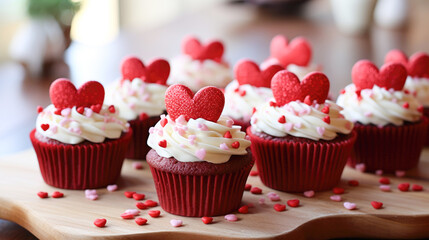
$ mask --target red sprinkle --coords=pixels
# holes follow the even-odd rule
[[[235,88],[234,91],[235,92],[239,92],[240,89],[239,88]]]
[[[286,119],[284,115],[278,118],[278,122],[282,124],[286,123]]]
[[[340,94],[344,94],[346,92],[345,89],[341,89],[340,92]]]
[[[97,219],[93,222],[95,226],[99,227],[101,228],[105,226],[107,222],[107,220],[103,218],[99,218],[101,219]]]
[[[243,206],[238,209],[238,211],[239,213],[246,214],[248,213],[248,208],[250,208],[246,205]]]
[[[158,145],[163,148],[166,148],[167,146],[167,142],[164,138],[164,140],[159,141]]]
[[[257,187],[252,187],[250,190],[251,193],[254,194],[262,194],[262,189]]]
[[[163,128],[168,122],[168,119],[166,118],[162,118],[164,119],[161,119],[160,123]]]
[[[404,89],[404,93],[407,94],[411,93],[406,89]]]
[[[414,184],[413,184],[411,188],[413,191],[422,191],[423,190],[423,186],[422,185]]]
[[[323,119],[324,122],[328,124],[332,123],[331,122],[329,114],[327,117],[326,115]]]
[[[382,208],[383,204],[382,202],[374,201],[372,201],[371,204],[374,208],[374,209],[378,209]]]
[[[335,187],[333,189],[333,193],[338,194],[343,194],[345,190],[343,189],[345,188]]]
[[[145,198],[145,194],[135,193],[131,196],[136,200],[143,200]]]
[[[386,177],[383,177],[379,179],[379,183],[382,184],[386,185],[389,184],[390,184],[390,179]]]
[[[78,113],[83,114],[84,112],[84,107],[78,107],[76,110]]]
[[[37,112],[40,113],[43,111],[43,107],[39,106],[37,106]]]
[[[240,96],[245,96],[246,95],[246,91],[244,90],[239,93]]]
[[[155,201],[151,200],[147,200],[143,203],[148,207],[154,207],[158,206],[158,203]]]
[[[156,218],[160,216],[160,211],[158,210],[149,210],[148,213],[151,217]]]
[[[144,112],[139,115],[139,120],[145,120],[149,118],[149,116],[145,113]]]
[[[137,192],[131,191],[125,191],[124,194],[127,198],[133,198],[133,195]]]
[[[257,171],[250,171],[250,174],[248,175],[253,176],[258,176],[259,174],[259,172]]]
[[[149,207],[147,205],[142,202],[137,202],[136,205],[137,208],[141,210],[147,209]]]
[[[115,106],[114,105],[110,105],[108,108],[109,112],[111,113],[115,113],[116,111]]]
[[[223,137],[226,138],[232,138],[232,136],[230,132],[231,131],[227,131],[227,133],[226,131]]]
[[[271,107],[276,107],[277,106],[276,102],[270,101],[269,104]]]
[[[232,148],[238,149],[240,147],[240,143],[237,141],[236,141],[231,144]]]
[[[61,198],[65,195],[63,193],[58,191],[54,191],[52,194],[52,197],[55,198]]]
[[[95,105],[91,105],[91,107],[90,108],[94,111],[92,112],[99,113],[100,112],[102,107],[101,104],[97,104]]]
[[[209,224],[213,222],[213,218],[211,217],[202,217],[201,219],[204,224]]]
[[[300,202],[299,199],[291,199],[293,200],[288,200],[287,203],[288,206],[293,207],[298,207]]]
[[[275,204],[273,207],[276,211],[281,212],[286,210],[286,205],[282,204]]]
[[[135,219],[136,224],[137,224],[141,226],[141,225],[145,225],[147,223],[147,219],[140,217],[139,217]]]
[[[58,115],[62,115],[61,114],[62,109],[56,109],[54,112],[54,114]]]
[[[421,105],[416,109],[420,112],[423,113],[424,109],[424,107],[425,106]]]
[[[304,99],[304,103],[311,106],[312,103],[309,95],[307,95]]]
[[[359,186],[359,182],[356,180],[349,180],[348,183],[349,186],[355,186],[353,187],[358,186]]]
[[[257,111],[255,107],[253,107],[252,110],[252,114],[253,114]]]
[[[401,191],[405,192],[409,190],[410,184],[408,183],[402,183],[398,185],[398,189]]]
[[[37,193],[38,196],[43,199],[44,198],[48,198],[48,193],[47,192],[43,192],[41,191]]]
[[[406,102],[403,104],[403,108],[408,109],[409,108],[409,104],[410,103]]]
[[[252,185],[250,184],[245,184],[245,186],[244,190],[246,191],[250,191],[252,187]]]
[[[49,129],[50,125],[48,124],[41,124],[41,127],[43,131],[47,131]]]
[[[322,113],[329,114],[330,109],[329,106],[324,106],[321,110]]]
[[[120,216],[124,219],[133,219],[134,217],[134,215],[130,213],[122,213]]]

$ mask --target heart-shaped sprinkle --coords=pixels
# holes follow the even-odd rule
[[[261,71],[259,67],[255,62],[248,60],[242,60],[235,66],[235,77],[239,84],[239,85],[243,85],[248,84],[257,87],[261,87],[270,88],[272,78],[274,74],[281,70],[285,70],[282,66],[278,65],[270,65],[265,69]]]
[[[147,223],[147,219],[139,217],[135,219],[136,224],[142,226],[140,225],[145,225]]]
[[[365,172],[366,167],[364,163],[359,163],[355,165],[355,169],[361,172]]]
[[[371,61],[367,60],[360,60],[353,66],[352,71],[352,80],[355,85],[357,90],[366,89],[372,89],[374,85],[384,88],[388,90],[392,88],[397,91],[402,90],[406,80],[407,76],[407,72],[405,68],[402,64],[398,63],[388,63],[382,66],[379,70]]]
[[[98,199],[99,196],[96,194],[92,194],[94,195],[86,195],[85,197],[90,200],[94,201]]]
[[[291,207],[298,207],[300,203],[299,199],[292,199],[287,201],[287,205]]]
[[[294,73],[284,70],[276,73],[273,78],[271,84],[272,91],[277,104],[277,106],[282,106],[292,101],[300,100],[298,101],[304,102],[306,97],[312,102],[315,100],[318,104],[324,103],[328,95],[330,86],[328,78],[322,73],[318,72],[314,72],[307,74],[301,82]]]
[[[167,142],[164,138],[164,140],[159,141],[158,145],[163,148],[166,148],[167,146]]]
[[[100,228],[105,227],[105,226],[107,222],[107,220],[103,218],[99,218],[101,219],[97,219],[93,222],[95,226],[100,227]]]
[[[354,187],[359,186],[359,182],[356,180],[349,180],[348,183],[349,186],[353,186]]]
[[[383,203],[381,202],[376,201],[372,201],[371,204],[372,205],[374,209],[381,209],[383,205]]]
[[[230,132],[231,131],[226,131],[223,137],[226,138],[232,138],[232,136]]]
[[[144,204],[148,207],[154,207],[158,206],[158,203],[155,201],[149,199],[145,201]]]
[[[119,216],[121,216],[121,218],[126,219],[133,219],[134,217],[134,215],[130,213],[125,213],[127,212],[123,213]]]
[[[305,197],[310,198],[314,197],[315,193],[313,190],[308,190],[310,191],[305,191],[303,194]]]
[[[37,105],[37,113],[41,113],[43,111],[43,107],[39,105],[38,107]]]
[[[395,170],[395,176],[398,177],[404,177],[406,173],[406,172],[401,170],[397,170],[396,172]]]
[[[195,152],[195,155],[198,159],[203,160],[204,160],[204,159],[206,155],[206,150],[203,148],[199,149]]]
[[[280,197],[277,193],[271,192],[267,194],[267,197],[272,201],[280,201]]]
[[[252,185],[247,183],[246,182],[244,190],[246,191],[250,191],[252,187]]]
[[[277,121],[282,124],[286,123],[286,119],[284,115],[281,115],[283,116],[279,117]]]
[[[135,216],[136,216],[140,214],[140,211],[136,209],[128,209],[124,212],[127,213],[131,214]]]
[[[160,216],[160,211],[158,210],[149,210],[148,213],[151,217],[156,218]]]
[[[302,37],[298,37],[294,39],[289,43],[287,38],[281,35],[276,35],[272,40],[270,45],[270,49],[271,57],[275,58],[279,61],[281,65],[285,67],[290,64],[294,64],[300,66],[307,66],[310,61],[312,56],[312,52],[311,47],[309,43],[306,39]]]
[[[429,55],[423,52],[417,52],[414,54],[408,59],[408,57],[402,51],[395,49],[396,50],[392,50],[386,55],[385,59],[385,63],[387,63],[394,62],[403,64],[406,68],[409,76],[416,77],[424,77],[428,78],[429,76]]]
[[[411,188],[413,191],[423,191],[423,186],[422,185],[414,184],[413,184]]]
[[[386,185],[389,184],[390,184],[390,179],[386,177],[383,177],[379,179],[379,183],[382,184]]]
[[[131,81],[136,78],[140,78],[146,83],[154,83],[162,85],[166,85],[166,83],[170,73],[170,65],[166,60],[162,59],[156,59],[147,66],[145,66],[141,60],[135,57],[129,57],[124,59],[121,65],[122,78],[122,82],[127,80]]]
[[[238,149],[240,147],[240,143],[237,141],[236,141],[232,143],[231,146],[233,148]]]
[[[182,220],[172,219],[171,221],[170,219],[170,224],[174,227],[178,227],[182,226],[183,222]]]
[[[246,214],[248,213],[248,208],[250,208],[246,205],[243,206],[238,209],[238,211],[239,213]]]
[[[147,209],[149,207],[147,205],[142,202],[137,202],[136,205],[137,208],[141,210]]]
[[[339,195],[334,195],[330,196],[330,199],[333,201],[338,202],[342,201],[342,197]]]
[[[137,192],[131,191],[125,191],[124,194],[127,198],[133,198],[133,195]]]
[[[350,210],[355,210],[357,207],[355,203],[348,202],[344,202],[343,206],[347,209]]]
[[[201,89],[194,95],[192,91],[187,86],[177,84],[171,86],[166,90],[165,99],[166,108],[172,120],[175,121],[179,116],[183,115],[186,120],[202,118],[209,121],[217,122],[223,110],[225,101],[224,95],[222,91],[215,87],[205,87]]]
[[[145,198],[145,194],[138,193],[134,193],[132,197],[135,198],[133,199],[140,201],[138,200],[143,200]]]
[[[276,210],[275,211],[281,212],[286,210],[286,205],[282,204],[276,204],[272,207]]]
[[[250,191],[252,194],[256,194],[257,195],[262,194],[262,189],[257,187],[252,187]]]
[[[250,171],[249,176],[258,176],[259,174],[259,172],[255,170],[251,170],[253,171]]]
[[[388,192],[392,189],[391,188],[390,185],[380,185],[379,187],[381,191]]]
[[[97,193],[97,190],[95,189],[86,189],[84,192],[85,196],[94,195],[98,194]]]
[[[38,196],[43,199],[44,198],[48,198],[48,193],[47,192],[43,192],[41,191],[37,193]]]
[[[380,170],[376,170],[375,173],[375,174],[379,176],[383,175],[383,170],[379,169]],[[373,114],[370,112],[369,112],[364,115],[368,115],[368,117],[371,117]]]
[[[47,131],[49,129],[50,125],[48,124],[41,124],[41,127],[43,131]]]
[[[217,62],[221,62],[224,51],[224,47],[221,41],[212,41],[206,44],[207,45],[202,45],[200,41],[197,39],[193,37],[186,37],[183,42],[182,45],[182,52],[187,55],[191,57],[192,59],[197,60],[203,61],[206,60],[212,60]]]
[[[213,222],[213,218],[211,217],[202,217],[201,219],[204,224],[209,224]]]
[[[334,194],[343,194],[345,192],[344,188],[338,187],[334,187],[332,191],[333,191]]]
[[[228,214],[223,217],[226,219],[226,220],[231,222],[238,221],[238,217],[234,214]]]
[[[403,192],[405,192],[409,190],[410,184],[408,183],[401,183],[398,185],[398,189]]]
[[[111,185],[109,185],[108,184],[107,189],[109,192],[113,192],[117,190],[118,188],[119,187],[115,184]]]
[[[139,170],[143,169],[143,166],[141,162],[136,161],[132,163],[132,167],[137,170]]]
[[[52,197],[55,198],[60,198],[64,197],[64,194],[63,193],[58,191],[54,191],[52,194]]]

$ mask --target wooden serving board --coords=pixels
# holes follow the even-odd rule
[[[300,194],[289,194],[271,190],[263,185],[258,177],[249,177],[248,183],[263,189],[263,195],[255,195],[245,191],[242,204],[254,203],[254,207],[249,209],[249,214],[236,214],[240,220],[236,222],[227,222],[222,215],[214,218],[214,223],[207,225],[203,224],[200,218],[193,218],[170,215],[159,207],[153,208],[161,210],[161,218],[152,218],[147,214],[147,210],[142,210],[141,216],[148,219],[148,225],[139,226],[132,220],[123,220],[120,216],[125,210],[135,208],[136,200],[125,198],[123,191],[134,191],[146,194],[146,199],[157,200],[149,168],[145,161],[143,170],[133,169],[131,160],[126,160],[122,172],[122,176],[118,183],[119,189],[115,192],[109,192],[105,189],[98,189],[99,199],[94,202],[85,198],[84,191],[68,190],[59,190],[65,194],[64,198],[56,199],[52,198],[40,199],[36,194],[39,190],[51,193],[58,190],[45,184],[41,177],[33,150],[28,150],[14,156],[0,158],[0,218],[16,222],[41,239],[215,239],[277,239],[281,238],[298,239],[318,239],[344,237],[405,238],[418,238],[429,237],[429,154],[429,149],[426,149],[418,169],[407,172],[407,177],[401,178],[390,176],[392,191],[387,193],[379,190],[378,176],[371,174],[364,174],[349,168],[345,169],[340,186],[346,189],[342,202],[333,202],[329,197],[334,194],[330,191],[318,193],[312,198],[307,198]],[[298,208],[287,207],[285,212],[277,212],[272,208],[276,202],[271,202],[265,195],[271,191],[280,194],[282,204],[286,204],[286,200],[298,198],[302,202]],[[396,186],[402,182],[424,185],[424,192],[400,192]],[[92,222],[97,218],[107,218],[107,225],[103,228],[96,228]],[[354,210],[348,210],[343,207],[343,201],[355,202],[358,208]],[[180,219],[185,224],[181,227],[175,228],[170,225],[170,219]],[[380,201],[384,203],[383,209],[377,210],[371,206],[370,201]],[[361,184],[357,187],[347,186],[347,180],[356,179]],[[260,198],[265,198],[266,204],[259,204]]]

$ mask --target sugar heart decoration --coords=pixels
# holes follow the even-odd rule
[[[56,80],[51,84],[49,92],[51,101],[57,109],[71,108],[75,106],[78,107],[90,107],[94,105],[102,105],[104,101],[105,92],[103,86],[99,82],[95,81],[89,81],[85,83],[77,90],[74,85],[67,79],[61,78]]]
[[[279,65],[272,65],[261,71],[259,67],[255,62],[248,60],[242,60],[235,66],[235,77],[240,85],[248,84],[257,87],[263,87],[270,88],[271,84],[271,80],[275,73],[279,71],[285,69]]]
[[[124,59],[121,65],[122,82],[126,80],[132,81],[133,79],[138,78],[142,79],[145,83],[155,83],[163,85],[165,86],[170,73],[170,65],[166,60],[162,59],[156,59],[151,62],[148,66],[145,66],[143,62],[139,59],[135,57],[129,57]]]
[[[180,116],[183,115],[186,120],[202,118],[210,121],[217,122],[221,114],[224,107],[225,98],[221,90],[215,87],[205,87],[199,90],[195,95],[187,86],[176,84],[171,86],[166,90],[165,99],[166,109],[173,121]]]
[[[383,65],[379,70],[371,61],[367,60],[360,60],[353,66],[352,71],[352,80],[355,85],[357,90],[366,89],[371,89],[374,85],[387,89],[401,90],[405,83],[407,76],[407,71],[403,65],[399,63],[388,63]]]
[[[197,39],[193,37],[188,37],[186,38],[185,38],[182,44],[182,50],[184,54],[188,55],[193,59],[202,61],[208,59],[213,60],[219,62],[221,62],[224,51],[224,47],[221,41],[212,41],[206,44],[207,45],[202,45],[200,41]]]
[[[273,92],[274,97],[278,106],[282,106],[292,101],[298,100],[304,102],[305,98],[309,95],[311,103],[315,100],[320,104],[325,102],[328,95],[329,91],[330,84],[328,79],[323,73],[319,72],[313,72],[306,75],[302,81],[299,80],[297,76],[293,73],[286,70],[284,70],[276,73],[273,78],[271,84],[271,88]]]
[[[388,52],[385,58],[385,63],[388,63],[395,62],[403,64],[406,68],[408,72],[408,76],[409,75],[413,77],[424,77],[429,78],[429,55],[423,52],[418,52],[414,54],[408,59],[408,57],[401,51],[396,49],[389,52]]]
[[[280,62],[282,66],[286,67],[290,64],[294,64],[300,66],[307,66],[311,59],[312,55],[312,51],[311,47],[309,43],[306,39],[302,37],[298,37],[294,39],[289,43],[287,38],[281,35],[276,35],[272,40],[270,46],[271,57],[276,58]]]

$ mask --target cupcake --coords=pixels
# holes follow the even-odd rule
[[[235,78],[225,89],[225,107],[222,114],[231,117],[234,121],[234,123],[241,126],[244,132],[250,125],[250,118],[256,107],[266,102],[273,97],[270,87],[272,77],[279,71],[285,69],[279,65],[271,65],[267,67],[267,69],[260,70],[259,66],[251,60],[241,60],[235,67]]]
[[[341,93],[336,102],[345,109],[341,113],[349,120],[355,122],[355,129],[358,135],[354,150],[349,161],[350,166],[355,167],[359,164],[361,169],[371,173],[380,170],[386,173],[407,170],[417,166],[421,151],[424,145],[427,131],[427,120],[422,117],[423,107],[412,93],[402,90],[407,77],[407,72],[404,66],[398,63],[389,63],[384,65],[379,69],[371,62],[367,60],[362,60],[353,65],[352,76],[353,83],[347,86]]]
[[[408,75],[405,84],[404,89],[415,95],[419,102],[423,105],[424,109],[423,115],[429,118],[429,55],[423,52],[418,52],[412,55],[409,59],[402,51],[398,50],[392,50],[386,55],[385,59],[385,63],[394,62],[400,63],[404,65],[407,70]],[[427,135],[426,145],[429,145],[429,131]]]
[[[205,45],[201,44],[199,40],[193,37],[186,37],[182,44],[182,52],[183,54],[171,60],[172,70],[171,76],[168,82],[169,85],[176,84],[183,84],[190,88],[193,92],[197,92],[201,88],[208,86],[213,86],[223,88],[232,80],[232,74],[228,63],[223,59],[224,47],[223,43],[217,40],[209,42]]]
[[[270,57],[265,61],[261,65],[264,70],[268,65],[278,64],[282,66],[287,70],[297,75],[299,79],[303,79],[308,73],[315,71],[321,71],[322,67],[317,64],[311,63],[312,53],[312,49],[310,44],[305,37],[295,37],[289,44],[287,38],[281,35],[276,35],[272,40],[270,46]]]
[[[29,135],[37,156],[42,176],[46,183],[57,188],[72,189],[79,189],[100,188],[115,183],[119,176],[127,147],[131,139],[132,132],[128,127],[126,120],[120,118],[114,106],[104,105],[104,87],[96,81],[88,81],[78,89],[67,79],[57,79],[50,87],[50,96],[52,104],[39,112],[36,123],[36,127]]]
[[[340,112],[343,109],[333,102],[326,99],[329,91],[329,80],[323,73],[317,72],[310,73],[301,81],[294,73],[284,70],[276,73],[271,82],[274,99],[258,107],[251,119],[251,127],[247,129],[247,133],[250,137],[252,154],[255,159],[261,180],[267,187],[286,192],[302,192],[310,190],[321,191],[330,189],[338,184],[342,173],[356,138],[352,122],[346,120]]]
[[[190,89],[183,85],[172,85],[167,89],[165,98],[168,115],[162,116],[160,121],[150,130],[148,145],[152,148],[146,158],[151,170],[160,204],[165,211],[176,215],[197,217],[223,215],[238,209],[240,205],[246,181],[254,162],[248,149],[250,141],[246,139],[246,134],[240,130],[240,126],[234,126],[232,119],[221,115],[224,104],[224,96],[221,90],[214,87],[206,87],[194,94]]]
[[[148,137],[148,132],[149,128],[155,125],[159,120],[159,116],[165,112],[164,94],[167,88],[166,82],[170,72],[170,67],[168,61],[161,59],[157,59],[153,61],[146,67],[141,60],[135,57],[128,57],[122,62],[121,66],[122,78],[109,87],[107,97],[107,103],[115,105],[119,112],[119,116],[125,119],[129,122],[130,126],[133,131],[133,137],[126,154],[126,158],[135,159],[145,159],[147,153],[150,149],[146,142]]]

